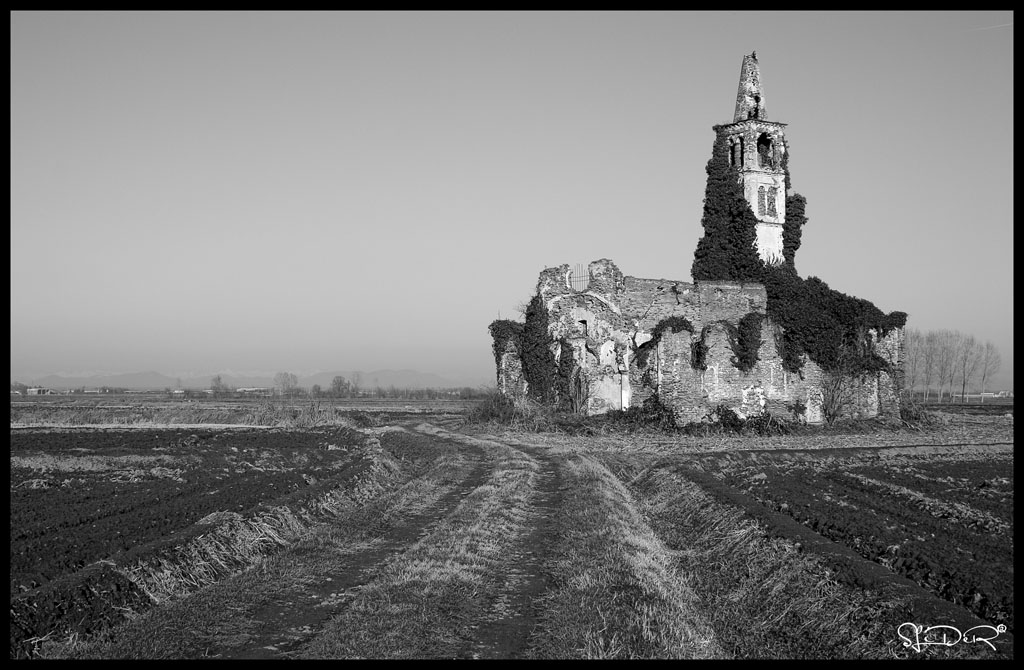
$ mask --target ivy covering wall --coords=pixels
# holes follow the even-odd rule
[[[690,321],[684,317],[678,316],[663,318],[652,329],[652,338],[636,348],[636,360],[639,367],[646,367],[650,353],[655,349],[666,331],[677,333],[685,330],[691,333],[695,331],[694,327]]]
[[[764,270],[762,279],[768,296],[767,313],[784,331],[782,359],[784,367],[791,372],[799,372],[801,355],[805,354],[825,370],[853,374],[865,373],[888,369],[888,362],[875,352],[869,340],[868,331],[874,329],[881,338],[894,329],[905,326],[907,313],[896,311],[886,314],[869,301],[850,296],[831,288],[818,277],[800,278],[792,268],[784,266]]]
[[[538,402],[551,405],[555,400],[555,391],[554,384],[557,367],[554,355],[551,350],[551,340],[548,329],[549,323],[548,313],[540,294],[536,294],[531,300],[526,310],[520,353],[522,360],[524,377],[528,384],[527,395]]]
[[[503,353],[505,352],[510,341],[513,343],[516,352],[522,351],[522,344],[523,324],[516,321],[507,320],[496,320],[489,325],[489,331],[492,338],[492,351],[495,358],[496,365],[500,366]]]
[[[791,372],[800,372],[804,354],[827,371],[857,374],[887,369],[888,363],[874,352],[867,331],[874,329],[880,336],[905,325],[907,314],[897,311],[886,315],[871,302],[835,291],[817,277],[800,278],[795,269],[795,255],[800,246],[803,227],[806,223],[806,199],[798,193],[792,193],[788,148],[783,154],[786,191],[786,218],[783,231],[783,264],[767,267],[757,255],[755,234],[757,219],[743,194],[738,171],[729,165],[727,139],[718,135],[706,170],[708,175],[702,223],[705,233],[696,248],[692,273],[695,280],[724,280],[757,282],[765,285],[768,297],[767,316],[783,330],[780,345],[784,368]],[[738,325],[727,331],[735,343],[733,364],[742,369],[750,369],[757,358],[740,335]],[[753,320],[744,327],[752,338]]]
[[[726,280],[747,281],[754,280],[763,266],[756,248],[756,231],[757,219],[745,198],[737,170],[729,165],[728,144],[725,137],[716,137],[712,157],[706,165],[707,180],[702,221],[704,232],[696,247],[691,273],[695,280]]]
[[[753,311],[743,316],[736,326],[727,322],[722,322],[725,328],[733,354],[731,363],[743,372],[748,372],[755,366],[759,359],[758,351],[761,345],[761,328],[764,315]]]
[[[800,246],[803,228],[807,221],[805,213],[806,207],[806,198],[798,193],[792,192],[790,173],[788,167],[790,152],[787,142],[783,156],[782,162],[785,178],[786,197],[785,202],[785,220],[783,226],[783,253],[784,263],[795,270],[795,255]]]

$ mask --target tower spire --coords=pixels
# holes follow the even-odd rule
[[[783,261],[783,229],[785,222],[786,191],[785,186],[786,169],[784,159],[786,148],[784,133],[785,124],[767,120],[759,67],[756,52],[743,56],[733,123],[714,127],[719,140],[727,143],[729,165],[736,170],[746,199],[757,220],[756,229],[756,242],[760,258],[771,265]]]
[[[742,63],[733,123],[740,122],[749,119],[766,119],[764,98],[761,85],[760,74],[756,51],[748,55],[744,55]]]

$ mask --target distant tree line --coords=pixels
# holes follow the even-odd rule
[[[328,389],[324,389],[317,383],[308,388],[299,386],[297,375],[287,372],[280,372],[274,375],[273,393],[278,396],[289,398],[363,398],[427,400],[438,399],[476,399],[486,397],[489,390],[470,387],[438,388],[402,388],[391,385],[384,387],[378,385],[364,386],[360,374],[356,373],[351,381],[340,375],[334,376]],[[211,378],[210,389],[215,396],[235,395],[235,390],[224,383],[223,379],[219,374]]]
[[[968,388],[985,393],[990,387],[994,375],[998,373],[1002,363],[999,349],[990,341],[980,342],[974,336],[947,329],[923,332],[916,329],[907,329],[906,336],[904,369],[905,375],[905,387],[909,392],[923,387],[925,401],[930,400],[934,388],[936,400],[940,402],[945,398],[949,402],[953,402],[954,391],[959,391],[960,401],[964,402]]]
[[[266,394],[289,398],[318,398],[327,399],[366,398],[423,400],[446,399],[478,399],[486,397],[491,389],[467,387],[435,388],[402,388],[391,385],[384,387],[377,385],[362,387],[360,375],[356,375],[352,381],[340,375],[334,377],[329,388],[324,389],[317,383],[308,388],[299,387],[296,375],[282,371],[276,375],[274,388],[266,390]],[[216,375],[211,378],[209,389],[179,388],[175,389],[165,388],[162,392],[173,398],[181,398],[189,400],[207,398],[211,396],[220,398],[240,396],[238,390],[226,383],[221,375]],[[84,387],[59,392],[70,394],[99,393],[115,394],[138,393],[127,388],[104,386],[89,390]],[[25,395],[31,387],[19,381],[11,381],[11,392]]]

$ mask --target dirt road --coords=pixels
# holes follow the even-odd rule
[[[323,656],[374,657],[382,655],[505,658],[522,656],[538,622],[537,599],[550,581],[546,569],[561,497],[560,459],[539,450],[454,434],[427,423],[411,423],[381,439],[403,458],[420,463],[415,475],[398,488],[347,517],[322,526],[297,545],[267,560],[263,565],[176,602],[166,603],[122,629],[110,643],[99,645],[90,653],[152,657],[292,658]],[[380,600],[393,601],[391,590],[410,603],[437,595],[438,585],[471,586],[462,596],[436,598],[435,621],[422,621],[430,632],[418,637],[410,629],[393,630],[403,615],[374,621]],[[405,581],[395,575],[418,569],[424,573]],[[396,633],[408,639],[387,643]]]

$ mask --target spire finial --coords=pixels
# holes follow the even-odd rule
[[[743,56],[734,119],[734,123],[750,119],[766,119],[764,98],[761,86],[759,67],[755,50],[748,56]]]

